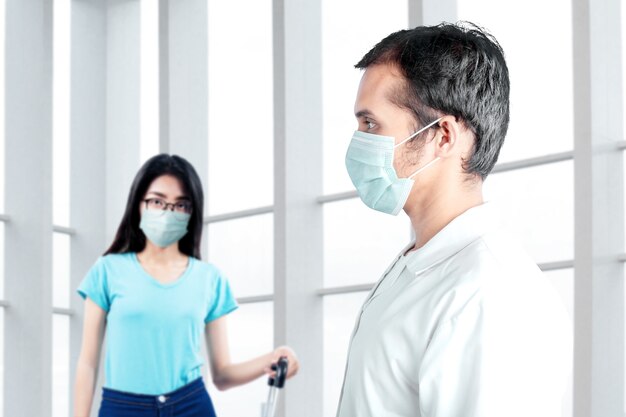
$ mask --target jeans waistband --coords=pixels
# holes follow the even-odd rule
[[[125,392],[103,387],[102,399],[109,401],[148,407],[162,407],[174,404],[198,392],[203,389],[207,390],[201,376],[193,381],[171,392],[158,395],[137,394]]]

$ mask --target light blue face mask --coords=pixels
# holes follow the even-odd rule
[[[141,215],[140,228],[151,242],[160,247],[165,248],[178,241],[187,233],[187,228],[191,215],[186,213],[175,213],[170,210],[160,210],[162,209],[153,210],[145,209]]]
[[[369,207],[375,210],[390,214],[397,215],[404,206],[414,183],[413,177],[439,160],[439,156],[416,171],[407,178],[399,178],[393,166],[394,156],[394,150],[422,132],[439,122],[441,117],[411,135],[396,145],[394,137],[383,136],[359,131],[355,131],[347,151],[345,162],[348,173],[362,201]]]

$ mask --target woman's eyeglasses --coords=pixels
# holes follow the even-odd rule
[[[146,209],[156,211],[163,213],[171,207],[171,209],[174,213],[183,214],[190,214],[192,210],[192,205],[190,201],[183,200],[175,203],[169,203],[162,199],[158,198],[151,198],[143,200],[146,205]]]

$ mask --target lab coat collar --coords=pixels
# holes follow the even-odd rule
[[[499,215],[493,204],[487,202],[469,209],[454,219],[418,250],[407,253],[406,258],[406,266],[409,271],[417,275],[454,255],[483,235],[499,226],[500,222]],[[405,251],[414,246],[414,242],[407,246]]]

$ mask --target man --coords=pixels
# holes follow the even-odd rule
[[[501,230],[494,207],[483,201],[482,184],[496,162],[509,122],[509,77],[502,50],[494,38],[472,24],[444,24],[392,33],[366,54],[356,67],[364,70],[354,109],[359,124],[347,151],[346,168],[362,200],[369,207],[395,216],[402,208],[411,219],[415,240],[400,252],[369,295],[360,312],[352,335],[338,417],[458,417],[561,416],[562,397],[572,360],[571,325],[560,300],[533,261]]]

